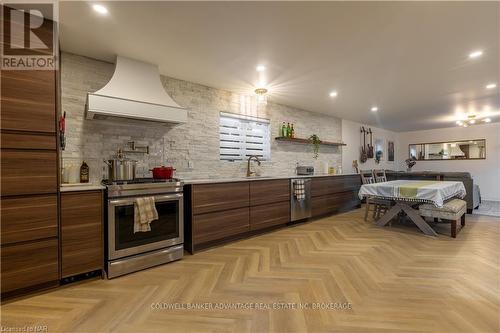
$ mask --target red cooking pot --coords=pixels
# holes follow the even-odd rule
[[[153,174],[153,178],[156,179],[171,179],[173,176],[173,172],[176,170],[172,167],[166,167],[162,166],[160,167],[156,167],[151,170]]]

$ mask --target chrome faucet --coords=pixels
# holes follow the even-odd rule
[[[255,175],[255,172],[252,172],[250,169],[250,163],[252,159],[255,159],[259,166],[261,165],[261,161],[259,160],[258,156],[254,155],[250,155],[248,159],[247,166],[247,177],[252,177],[250,176]]]

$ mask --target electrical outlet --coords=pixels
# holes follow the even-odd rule
[[[193,169],[194,168],[194,164],[193,161],[189,160],[191,161],[188,161],[187,166],[188,164],[188,169]]]

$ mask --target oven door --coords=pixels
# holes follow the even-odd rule
[[[146,232],[138,232],[134,233],[134,198],[114,199],[108,200],[108,259],[116,259],[167,247],[183,243],[184,238],[183,231],[183,194],[154,195],[155,203],[159,218],[150,223],[151,230]]]

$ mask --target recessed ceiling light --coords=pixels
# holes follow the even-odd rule
[[[491,119],[489,118],[485,118],[483,121],[487,123],[491,122]]]
[[[379,109],[379,108],[375,106],[371,108],[372,113],[373,112],[377,112]]]
[[[493,89],[497,87],[497,84],[495,83],[491,83],[487,85],[486,84],[486,89]]]
[[[477,58],[483,55],[483,51],[481,50],[478,50],[474,51],[469,54],[469,58],[474,59],[472,58]]]
[[[102,5],[98,4],[95,4],[92,6],[94,10],[100,14],[104,15],[108,13],[108,9]]]
[[[256,65],[256,70],[259,72],[265,71],[266,69],[267,68],[263,65],[258,65],[257,67]]]
[[[329,96],[333,98],[338,96],[338,92],[336,91],[331,91],[329,94]]]

